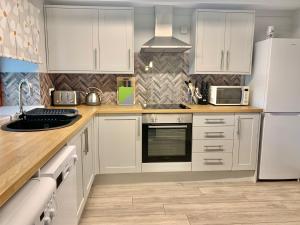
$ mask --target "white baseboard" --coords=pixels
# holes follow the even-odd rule
[[[251,182],[255,182],[255,171],[213,171],[209,172],[150,172],[142,173],[120,174],[109,174],[97,175],[93,184],[98,185],[123,184],[153,183],[164,182],[195,182],[193,181],[200,182],[243,182],[247,181]]]
[[[191,162],[175,162],[171,163],[169,162],[167,163],[142,163],[142,173],[145,172],[176,172],[191,171],[191,166],[192,166]]]

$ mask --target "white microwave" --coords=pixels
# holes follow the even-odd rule
[[[209,103],[213,104],[214,105],[249,105],[249,95],[250,89],[249,91],[249,86],[210,86],[209,91]]]

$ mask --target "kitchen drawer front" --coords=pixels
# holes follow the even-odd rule
[[[227,171],[232,169],[232,153],[193,153],[192,158],[192,171],[223,171],[227,170]]]
[[[217,114],[213,115],[199,115],[195,114],[193,117],[193,126],[233,126],[234,124],[234,115],[232,114],[226,115],[222,114],[218,115]]]
[[[193,139],[233,139],[234,129],[234,127],[232,126],[226,126],[224,127],[193,127]]]
[[[233,140],[193,140],[192,149],[193,152],[218,153],[225,153],[225,152],[229,153],[233,151]]]

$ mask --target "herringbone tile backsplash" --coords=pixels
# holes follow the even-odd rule
[[[193,80],[197,80],[200,84],[202,80],[209,82],[212,85],[239,85],[243,83],[242,76],[236,75],[188,75],[189,65],[189,58],[188,54],[176,53],[156,53],[148,54],[135,54],[135,61],[136,93],[136,103],[185,103],[188,101],[187,88],[184,81]],[[17,87],[20,80],[26,77],[33,85],[34,89],[34,93],[33,97],[29,98],[24,97],[27,104],[31,105],[36,104],[41,104],[50,105],[50,98],[48,93],[49,87],[55,87],[56,90],[73,90],[82,91],[82,99],[88,87],[95,87],[100,88],[103,92],[102,103],[117,103],[117,98],[116,89],[117,77],[122,75],[106,74],[49,74],[27,73],[2,73],[1,76],[3,88],[2,87],[4,105],[18,105],[18,94]],[[151,60],[153,63],[153,68],[145,72],[145,67]]]
[[[202,80],[206,81],[213,85],[240,85],[242,81],[241,76],[237,75],[228,75],[224,76],[220,75],[188,75],[189,65],[189,58],[188,54],[176,53],[156,53],[148,54],[135,54],[135,65],[136,89],[136,103],[184,103],[188,101],[187,88],[184,81],[193,80],[197,80],[201,83]],[[54,85],[57,90],[76,90],[85,92],[91,86],[100,88],[104,94],[102,99],[103,103],[116,103],[116,82],[117,84],[116,78],[121,75],[101,74],[51,74],[50,76]],[[145,71],[145,67],[151,60],[153,63],[153,68],[148,71]]]

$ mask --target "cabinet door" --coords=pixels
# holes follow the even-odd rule
[[[96,70],[96,56],[98,45],[98,9],[90,9],[67,7],[48,7],[46,10],[46,21],[47,43],[47,57],[48,69],[50,72],[59,71],[91,72]]]
[[[225,20],[226,14],[218,12],[199,12],[197,18],[196,41],[195,45],[196,49],[195,51],[196,63],[196,72],[202,73],[203,72],[214,72],[223,71],[224,67],[224,58],[225,54],[224,50],[225,30]]]
[[[134,69],[134,60],[133,37],[133,11],[130,9],[104,9],[100,10],[99,31],[100,55],[99,59],[100,67],[100,72],[107,73],[113,73],[117,72],[122,73],[133,73]]]
[[[93,157],[92,140],[91,141],[92,133],[92,123],[90,122],[87,127],[83,130],[82,139],[83,148],[82,149],[83,172],[83,182],[84,194],[85,198],[87,198],[94,179]]]
[[[226,55],[225,65],[226,71],[234,73],[245,73],[251,74],[252,57],[253,45],[254,25],[255,15],[252,13],[227,13],[226,17],[226,21],[225,50]]]
[[[76,180],[77,184],[76,188],[77,194],[77,218],[79,219],[84,206],[84,194],[83,189],[84,191],[83,184],[83,180],[82,161],[82,153],[81,155],[82,149],[82,135],[81,133],[77,135],[69,142],[69,145],[75,145],[76,147],[76,152],[78,159],[77,163],[76,164]]]
[[[100,173],[128,173],[141,172],[141,157],[142,153],[141,144],[141,116],[115,116],[113,117],[99,117],[99,134],[100,168]]]
[[[257,161],[258,155],[259,140],[260,126],[260,114],[236,114],[235,119],[235,125],[236,123],[235,130],[234,146],[233,155],[233,170],[256,170]]]

